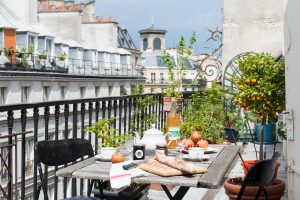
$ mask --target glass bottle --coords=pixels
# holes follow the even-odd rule
[[[170,111],[167,116],[166,125],[166,129],[167,133],[168,133],[166,138],[168,146],[169,149],[173,149],[177,147],[177,142],[180,138],[180,126],[181,122],[180,117],[177,113],[176,106],[176,99],[177,98],[173,97],[171,99],[171,107]]]

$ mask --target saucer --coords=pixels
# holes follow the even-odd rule
[[[95,155],[94,157],[96,161],[109,162],[111,162],[111,157],[105,157],[100,154],[101,155]]]
[[[192,157],[188,155],[183,155],[183,158],[190,161],[199,161],[208,160],[209,158],[209,156],[207,155],[203,155],[196,157]]]

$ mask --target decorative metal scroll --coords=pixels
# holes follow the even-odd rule
[[[256,54],[253,52],[247,52],[239,54],[230,60],[226,66],[224,70],[224,76],[223,74],[222,84],[224,89],[229,89],[233,92],[235,93],[237,91],[237,87],[234,83],[233,81],[233,77],[241,77],[242,75],[239,70],[237,64],[237,60],[241,59],[247,55],[252,54]]]
[[[219,81],[221,77],[222,72],[221,74],[222,61],[221,63],[220,58],[222,51],[222,45],[223,47],[222,40],[222,32],[220,32],[217,26],[215,30],[207,30],[211,33],[209,38],[205,41],[205,44],[209,44],[215,47],[211,47],[207,46],[203,48],[208,49],[208,53],[202,55],[202,57],[196,60],[197,64],[196,68],[200,71],[199,72],[197,76],[196,78],[200,78],[198,76],[204,76],[205,78],[208,82],[215,81]]]

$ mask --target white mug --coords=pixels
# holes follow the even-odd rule
[[[188,151],[190,157],[196,158],[201,156],[204,155],[204,150],[202,148],[196,147],[190,147]]]

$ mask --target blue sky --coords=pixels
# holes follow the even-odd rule
[[[110,16],[119,22],[120,26],[127,28],[133,40],[139,49],[139,36],[138,31],[142,29],[149,28],[151,25],[151,18],[154,17],[154,26],[168,31],[166,37],[166,47],[175,47],[175,46],[181,35],[188,37],[196,30],[198,40],[194,50],[198,53],[203,53],[204,41],[208,38],[209,34],[208,29],[213,29],[218,25],[221,29],[222,13],[222,0],[96,0],[95,14],[98,16]]]

